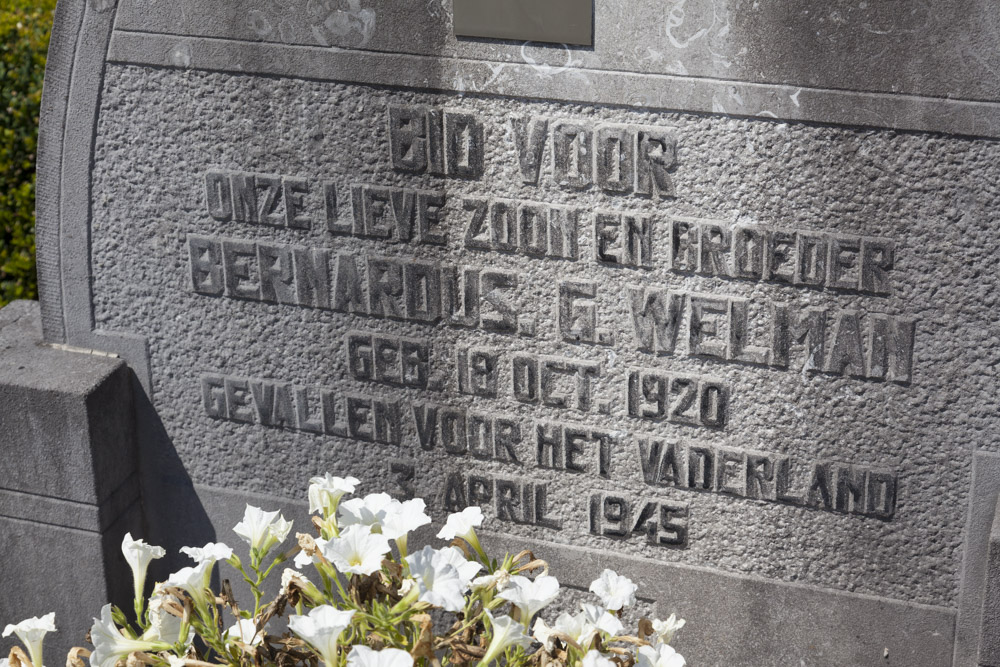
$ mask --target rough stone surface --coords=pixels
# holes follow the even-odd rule
[[[38,303],[19,300],[0,310],[0,448],[4,453],[0,467],[0,533],[0,617],[4,624],[55,610],[58,633],[46,642],[49,664],[59,664],[71,646],[80,645],[94,615],[106,601],[127,602],[131,591],[130,578],[119,576],[128,569],[119,549],[125,532],[142,533],[136,465],[131,373],[122,361],[104,356],[56,350],[42,344]],[[0,649],[5,655],[15,639],[0,642]]]
[[[135,369],[138,457],[150,539],[168,547],[226,538],[245,501],[272,505],[301,496],[304,479],[323,470],[362,477],[366,489],[426,497],[436,517],[471,502],[485,505],[488,531],[504,546],[527,541],[562,568],[578,589],[607,562],[643,581],[657,610],[689,616],[682,651],[697,665],[940,665],[974,666],[992,599],[981,591],[995,560],[988,537],[996,502],[996,223],[1000,202],[1000,130],[991,41],[997,25],[984,2],[954,0],[949,14],[901,13],[880,2],[857,7],[788,3],[595,3],[593,49],[453,38],[447,3],[314,3],[294,12],[282,1],[148,3],[124,0],[118,6],[61,4],[50,66],[40,155],[39,244],[45,330],[48,340],[119,353]]]
[[[401,446],[381,446],[375,462],[372,443],[330,442],[328,438],[205,418],[198,379],[206,372],[363,392],[371,383],[349,383],[344,342],[348,330],[380,331],[433,341],[432,368],[450,369],[456,345],[475,345],[516,352],[571,356],[603,366],[593,394],[613,403],[611,416],[554,408],[532,409],[508,395],[495,400],[457,397],[455,376],[449,382],[454,403],[522,418],[526,436],[534,418],[590,424],[622,435],[612,454],[612,474],[602,488],[626,488],[692,503],[689,548],[669,551],[635,540],[634,550],[644,555],[932,604],[954,605],[957,580],[931,575],[942,570],[958,572],[969,462],[966,445],[982,427],[990,374],[970,375],[960,388],[946,381],[956,359],[969,369],[989,360],[989,331],[968,304],[994,299],[995,281],[963,255],[952,262],[932,251],[975,232],[975,218],[954,199],[972,191],[979,174],[997,168],[1000,149],[966,140],[809,127],[598,110],[587,118],[670,127],[680,139],[676,202],[628,201],[630,212],[649,214],[666,227],[672,215],[891,237],[898,241],[894,293],[889,299],[680,275],[667,269],[667,230],[654,236],[654,269],[637,270],[596,266],[591,230],[581,232],[580,261],[564,262],[462,249],[463,212],[449,213],[448,247],[419,247],[419,259],[510,269],[524,281],[509,297],[521,312],[539,314],[536,340],[373,319],[293,306],[194,294],[185,262],[187,234],[320,247],[356,254],[376,252],[370,239],[325,238],[325,232],[217,222],[205,214],[204,180],[194,176],[232,163],[251,173],[348,175],[350,181],[421,185],[392,173],[384,134],[386,93],[288,80],[263,87],[254,78],[113,68],[96,144],[94,269],[96,322],[103,329],[139,332],[150,339],[154,395],[163,423],[174,425],[172,440],[195,482],[226,487],[293,489],[302,471],[328,465],[390,481],[389,459],[415,460],[418,495],[442,496],[445,474],[466,467],[468,458],[421,451],[412,414],[406,415]],[[710,359],[659,359],[635,350],[623,291],[631,284],[748,297],[763,322],[769,301],[917,316],[915,379],[910,386],[717,363]],[[891,522],[706,494],[643,488],[636,437],[644,434],[785,454],[802,461],[831,460],[901,472],[900,515]],[[632,367],[651,367],[723,379],[732,387],[729,422],[722,431],[669,424],[644,424],[624,414],[624,374]],[[461,108],[477,113],[489,128],[483,182],[448,184],[448,198],[492,196],[611,208],[622,203],[595,192],[569,193],[551,184],[537,192],[520,184],[504,120],[514,113],[564,116],[581,110],[511,101],[467,99]],[[607,539],[587,535],[587,504],[571,502],[599,482],[599,475],[532,471],[529,437],[518,447],[522,465],[480,462],[481,470],[504,476],[525,474],[551,484],[550,497],[567,524],[562,531],[524,529],[535,537],[601,546]],[[558,279],[598,279],[600,321],[623,323],[614,346],[565,345],[555,327]],[[142,97],[159,109],[171,98],[191,101],[175,113],[196,123],[144,122],[146,107],[127,102]],[[393,92],[393,103],[443,104],[441,97]],[[264,116],[241,125],[230,118],[237,100]],[[941,425],[937,414],[946,404],[966,421]],[[239,442],[239,454],[223,455],[219,442]],[[986,211],[997,203],[986,191],[975,194]],[[287,467],[264,469],[279,452]],[[951,164],[947,179],[934,173],[942,162]],[[774,541],[783,541],[783,558],[773,558]],[[387,388],[379,395],[421,397]],[[915,220],[924,221],[926,237],[914,230]],[[410,249],[388,246],[395,257]]]

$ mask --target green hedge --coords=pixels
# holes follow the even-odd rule
[[[0,9],[0,306],[14,299],[37,298],[34,233],[35,159],[39,111],[45,60],[55,0],[3,0]]]

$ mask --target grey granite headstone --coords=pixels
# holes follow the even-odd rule
[[[951,0],[942,3],[650,0],[595,2],[592,48],[454,36],[450,2],[386,0],[90,0],[59,4],[46,79],[39,165],[38,252],[46,340],[120,354],[140,378],[139,458],[149,539],[170,547],[215,537],[227,540],[242,503],[301,497],[303,480],[323,470],[362,477],[365,490],[426,497],[437,517],[470,503],[484,505],[495,545],[534,548],[569,585],[583,587],[606,565],[635,577],[660,614],[676,612],[689,620],[677,643],[692,665],[884,665],[969,667],[996,655],[995,642],[997,543],[990,538],[1000,484],[1000,419],[997,414],[1000,133],[1000,15],[988,0]]]

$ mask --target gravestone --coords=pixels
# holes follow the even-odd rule
[[[484,507],[493,544],[548,558],[564,584],[583,588],[606,566],[634,577],[658,612],[689,619],[677,643],[692,665],[996,665],[996,567],[999,536],[989,548],[1000,476],[996,403],[1000,98],[997,87],[999,18],[984,0],[952,0],[944,13],[923,5],[676,0],[594,3],[592,47],[455,36],[450,3],[431,0],[64,1],[59,5],[47,72],[39,163],[38,245],[42,318],[46,341],[120,355],[137,376],[137,446],[148,538],[169,548],[213,538],[227,540],[245,501],[266,506],[301,496],[305,479],[321,471],[360,476],[366,490],[425,497],[435,517],[474,503]]]

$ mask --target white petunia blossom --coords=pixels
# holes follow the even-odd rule
[[[589,590],[600,598],[605,608],[611,611],[617,611],[636,603],[636,592],[639,587],[629,579],[609,569],[605,569],[598,578],[590,584]]]
[[[282,573],[281,582],[281,589],[282,593],[287,593],[293,584],[299,588],[305,588],[312,585],[310,581],[302,574],[290,568],[285,568]]]
[[[293,558],[293,563],[296,568],[300,569],[315,562],[313,557],[303,551],[299,551]]]
[[[282,574],[281,581],[281,590],[282,594],[289,594],[293,588],[298,589],[299,592],[310,600],[314,604],[322,604],[324,599],[323,593],[306,577],[302,574],[291,568],[285,568]]]
[[[176,644],[181,641],[182,619],[169,612],[166,608],[168,604],[175,604],[179,609],[183,606],[176,597],[162,592],[158,592],[150,598],[148,609],[150,626],[140,638],[147,641],[160,641],[170,644]],[[184,638],[186,644],[190,634]]]
[[[554,643],[554,639],[552,636],[558,629],[549,626],[540,616],[536,620],[532,628],[532,636],[548,650],[552,650]]]
[[[162,583],[162,587],[177,587],[188,593],[192,598],[196,605],[203,607],[207,606],[208,600],[205,594],[206,589],[209,588],[211,574],[214,563],[206,561],[192,567],[185,567],[172,574]]]
[[[464,553],[461,549],[453,546],[447,546],[437,551],[437,558],[452,565],[458,572],[460,578],[464,589],[468,589],[471,585],[474,577],[482,568],[481,564],[467,559]]]
[[[263,640],[264,634],[264,630],[258,631],[253,620],[240,618],[235,624],[228,628],[227,633],[231,639],[236,639],[250,646],[258,646]]]
[[[554,626],[550,627],[540,618],[536,620],[533,629],[533,636],[550,650],[553,646],[554,642],[553,634],[558,633],[563,634],[584,649],[588,648],[599,631],[597,627],[589,621],[584,611],[573,615],[563,612],[558,617]]]
[[[57,631],[54,622],[55,613],[51,612],[40,617],[34,617],[22,621],[16,624],[7,624],[1,636],[5,638],[12,634],[16,635],[28,650],[33,667],[42,667],[44,637],[47,633]]]
[[[485,588],[494,585],[497,592],[504,590],[510,583],[511,574],[508,570],[501,569],[492,574],[480,576],[474,579],[471,584],[474,589]]]
[[[425,512],[426,505],[423,499],[417,498],[398,503],[390,504],[387,508],[381,523],[381,531],[387,538],[395,541],[402,557],[407,556],[407,543],[408,533],[431,522],[430,518]]]
[[[492,639],[480,664],[485,667],[498,658],[511,646],[519,646],[525,649],[532,644],[532,639],[524,634],[522,625],[509,616],[494,617],[490,611],[486,611],[492,633]]]
[[[641,646],[638,651],[636,662],[636,667],[685,667],[687,663],[681,654],[677,653],[674,648],[666,644],[660,644],[656,647],[648,646]]]
[[[247,503],[243,519],[233,529],[236,534],[249,544],[252,552],[257,552],[261,558],[274,546],[284,541],[292,527],[292,522],[286,521],[278,511],[266,512]]]
[[[451,540],[457,537],[464,539],[471,543],[470,536],[475,538],[475,528],[481,526],[483,521],[483,515],[481,509],[477,506],[472,506],[466,508],[460,512],[451,513],[447,518],[445,526],[441,529],[437,535],[440,539]]]
[[[437,535],[440,539],[453,540],[457,537],[463,539],[469,544],[484,563],[488,562],[488,558],[479,541],[475,528],[481,525],[483,521],[483,515],[481,509],[477,506],[470,506],[459,512],[453,513],[448,516],[445,525]]]
[[[669,644],[673,639],[675,633],[683,627],[687,622],[683,619],[678,619],[675,614],[671,614],[666,621],[655,619],[652,622],[653,630],[659,643]]]
[[[383,557],[390,551],[388,540],[384,535],[372,533],[368,526],[354,525],[343,531],[340,536],[330,540],[322,547],[322,554],[342,573],[369,575],[381,569]]]
[[[142,652],[167,650],[172,647],[165,642],[130,639],[121,634],[112,617],[111,605],[107,604],[102,608],[100,620],[96,618],[90,630],[91,642],[95,646],[90,658],[91,667],[114,667],[118,661],[133,652]]]
[[[350,625],[354,610],[339,610],[328,604],[313,608],[307,615],[290,615],[288,623],[289,629],[313,647],[320,655],[328,667],[332,667],[337,664],[337,648],[339,637],[344,630]]]
[[[142,600],[148,567],[151,561],[165,556],[166,552],[162,547],[150,545],[143,540],[133,540],[130,532],[124,536],[121,548],[124,556],[133,573],[134,594],[136,600]]]
[[[428,545],[420,551],[410,555],[405,560],[409,568],[410,574],[418,591],[418,600],[454,612],[461,611],[465,606],[464,593],[466,589],[459,572],[442,554]]]
[[[341,504],[339,510],[340,515],[339,524],[342,528],[358,525],[370,527],[373,532],[378,533],[382,532],[382,525],[388,513],[396,511],[396,507],[402,504],[385,493],[366,494],[363,498],[353,498]]]
[[[311,478],[308,493],[310,513],[322,512],[326,518],[334,513],[341,498],[346,494],[352,493],[360,482],[357,478],[350,476],[343,478],[328,474]]]
[[[586,619],[589,622],[601,631],[613,636],[620,635],[624,630],[624,626],[618,618],[599,606],[585,603],[581,605],[581,613]]]
[[[616,663],[615,663],[600,652],[596,650],[589,650],[584,656],[582,662],[582,667],[617,667]]]
[[[317,557],[309,555],[304,551],[300,551],[294,556],[293,563],[296,568],[300,569],[308,565],[319,563],[320,561]],[[322,553],[329,540],[317,536],[314,541],[318,550]]]
[[[233,550],[223,543],[208,543],[203,547],[199,548],[195,547],[181,547],[180,552],[187,555],[199,564],[207,561],[213,563],[223,560],[229,560],[233,555]]]
[[[552,576],[542,575],[533,580],[523,576],[515,575],[510,578],[510,586],[498,594],[498,597],[511,602],[520,610],[522,622],[528,627],[531,619],[537,612],[549,604],[557,597],[560,587],[557,579]]]
[[[347,667],[412,667],[414,663],[412,656],[404,650],[393,648],[385,648],[381,650],[375,650],[363,645],[354,645],[347,657]]]

